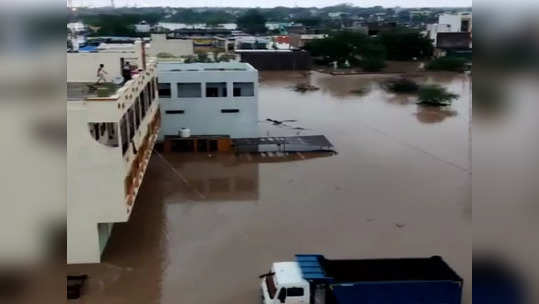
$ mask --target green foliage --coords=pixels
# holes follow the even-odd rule
[[[373,57],[369,58],[365,58],[361,60],[360,59],[359,65],[364,71],[371,72],[377,72],[381,70],[385,67],[386,67],[385,61],[381,58]]]
[[[232,15],[223,10],[209,10],[201,12],[190,9],[183,9],[179,8],[175,14],[168,18],[163,21],[170,22],[174,22],[190,24],[199,23],[204,23],[212,26],[224,23],[231,23],[235,21],[235,16]]]
[[[336,61],[341,65],[347,61],[353,66],[359,66],[368,71],[377,71],[385,67],[385,48],[377,40],[362,33],[356,32],[344,31],[336,33],[325,39],[319,39],[313,41],[305,47],[314,57],[321,57],[323,62],[329,62]]]
[[[414,93],[418,91],[419,89],[419,85],[414,81],[410,79],[404,78],[398,78],[394,79],[390,79],[386,81],[383,83],[383,87],[392,92],[399,93]]]
[[[436,106],[446,106],[451,104],[454,99],[458,98],[458,95],[449,92],[444,88],[437,85],[425,85],[419,89],[418,96],[419,104],[429,105]]]
[[[304,25],[305,26],[320,26],[322,23],[322,18],[310,17],[308,18],[299,18],[294,20],[295,23],[300,23]]]
[[[103,14],[99,15],[89,16],[83,17],[83,22],[90,25],[96,27],[100,27],[96,34],[100,36],[124,36],[131,37],[140,36],[135,30],[133,25],[143,20],[140,15],[108,15]]]
[[[416,31],[412,31],[404,29],[398,29],[392,31],[382,32],[379,36],[380,41],[384,46],[387,52],[387,58],[390,60],[411,60],[414,58],[424,58],[431,57],[434,49],[431,40],[420,33]]]
[[[462,72],[465,70],[465,66],[467,61],[465,58],[453,57],[441,57],[434,60],[429,63],[426,68],[429,70],[442,71],[449,71]]]
[[[248,33],[253,34],[263,34],[267,32],[266,23],[267,20],[265,16],[258,11],[260,10],[254,9],[250,9],[243,15],[238,18],[236,22],[239,28]]]

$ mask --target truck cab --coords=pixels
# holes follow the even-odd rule
[[[273,264],[269,273],[262,275],[261,289],[262,303],[265,304],[310,304],[310,295],[309,282],[303,278],[301,270],[297,262],[277,262]]]

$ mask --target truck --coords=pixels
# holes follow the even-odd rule
[[[273,263],[269,272],[260,276],[261,282],[261,299],[263,304],[461,304],[463,280],[440,256],[424,258],[365,259],[341,260],[334,260],[326,259],[323,255],[311,254],[298,254],[293,262],[277,262]]]

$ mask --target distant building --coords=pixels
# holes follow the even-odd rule
[[[329,36],[326,34],[290,34],[289,36],[291,48],[301,49],[302,48],[309,43],[314,40],[327,38]]]
[[[239,36],[241,37],[236,37],[235,42],[235,49],[238,50],[267,49],[270,49],[271,45],[270,46],[271,42],[270,38],[265,37],[245,36]]]
[[[151,28],[150,24],[143,20],[139,23],[135,25],[135,30],[140,33],[149,33],[151,29]]]
[[[380,32],[389,31],[393,30],[397,28],[397,23],[395,22],[371,22],[367,23],[368,35],[373,36],[377,36]]]
[[[114,223],[127,222],[132,214],[138,192],[145,174],[160,127],[160,114],[156,79],[157,75],[156,62],[146,57],[143,45],[140,41],[134,44],[132,53],[67,53],[67,264],[98,263],[109,239]],[[128,55],[132,64],[138,68],[132,71],[132,79],[124,83],[121,77],[121,65]],[[105,65],[107,83],[103,85],[96,85],[96,71],[101,63]]]
[[[464,57],[471,57],[472,51],[472,37],[470,32],[451,32],[447,33],[437,33],[437,42],[435,50],[435,56],[440,57],[450,55]]]
[[[189,129],[192,136],[228,136],[232,138],[257,136],[258,116],[258,71],[248,64],[244,63],[198,63],[186,64],[174,62],[160,62],[158,69],[160,97],[162,101],[161,110],[163,121],[159,140],[164,140],[166,136],[179,136],[183,128]]]
[[[151,42],[150,53],[152,56],[156,56],[161,53],[166,53],[177,57],[181,56],[185,56],[194,55],[194,45],[193,40],[189,39],[182,39],[170,38],[165,34],[151,34]]]
[[[431,24],[427,25],[427,34],[429,38],[433,41],[433,45],[436,46],[438,33],[448,33],[467,32],[472,33],[472,13],[460,13],[458,14],[441,14],[438,18],[438,24]]]
[[[242,62],[248,63],[258,70],[260,71],[271,70],[310,70],[312,67],[312,58],[308,52],[301,50],[237,50],[236,53],[239,54]]]
[[[344,12],[329,12],[328,15],[328,17],[335,19],[348,16],[350,15],[350,13]]]

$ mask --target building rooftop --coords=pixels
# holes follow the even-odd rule
[[[169,62],[160,62],[159,67],[159,71],[164,72],[193,72],[216,71],[256,71],[250,64],[238,62],[207,63],[191,63]]]
[[[111,83],[107,83],[99,85],[94,84],[96,83],[80,82],[67,82],[67,101],[77,101],[89,99],[98,99],[103,98],[105,99],[116,98],[117,92],[122,86]]]

